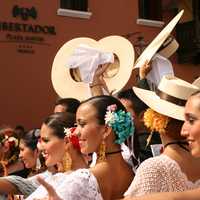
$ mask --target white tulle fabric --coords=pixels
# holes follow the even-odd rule
[[[68,174],[58,173],[47,178],[46,181],[53,186],[60,198],[64,200],[103,200],[103,199],[99,190],[99,187],[96,179],[92,173],[87,169],[79,169],[79,170],[72,172]],[[47,197],[48,194],[46,190],[43,186],[41,186],[36,189],[36,191],[31,194],[27,199],[27,200],[40,199]]]
[[[107,63],[113,63],[114,61],[114,57],[113,53],[108,52],[104,52],[97,49],[84,44],[80,44],[74,51],[67,62],[67,67],[72,68],[79,68],[79,69],[81,76],[82,81],[86,83],[90,83],[93,81],[93,77],[95,72],[99,65]]]
[[[127,191],[124,195],[126,196],[130,195],[131,196],[140,196],[146,194],[157,192],[170,192],[168,191],[177,192],[200,187],[200,180],[195,181],[197,182],[192,182],[188,180],[187,176],[182,172],[180,167],[177,162],[165,155],[161,155],[156,157],[150,158],[141,163],[141,164],[137,170],[133,181]]]

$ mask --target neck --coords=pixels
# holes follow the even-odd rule
[[[164,149],[165,148],[168,146],[173,145],[177,145],[184,150],[189,152],[188,146],[188,142],[179,140],[175,141],[169,142],[164,145]]]
[[[72,161],[72,165],[71,169],[74,170],[76,170],[82,168],[88,168],[88,166],[85,161],[81,153],[79,152],[77,151],[79,150],[73,150],[69,152],[71,153],[70,154]]]

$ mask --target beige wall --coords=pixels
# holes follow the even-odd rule
[[[139,31],[143,33],[146,42],[151,41],[161,29],[157,28],[136,25],[136,20],[138,15],[137,0],[127,0],[89,0],[89,8],[93,16],[89,19],[82,19],[66,17],[55,15],[59,6],[59,1],[39,0],[33,0],[29,1],[21,0],[14,1],[0,1],[0,21],[45,25],[50,25],[55,26],[56,32],[56,36],[38,34],[37,36],[43,37],[48,45],[44,45],[28,44],[36,52],[33,54],[22,53],[16,52],[20,45],[24,45],[19,43],[12,43],[4,42],[7,34],[20,35],[24,37],[29,36],[34,36],[37,34],[25,33],[19,33],[0,31],[0,47],[1,55],[0,64],[1,68],[0,79],[0,107],[1,111],[0,124],[10,124],[14,126],[17,124],[21,124],[28,128],[39,127],[43,118],[52,112],[53,106],[56,96],[51,83],[51,66],[55,55],[59,48],[67,41],[75,37],[84,36],[92,37],[98,39],[112,34],[123,35],[133,32]],[[19,18],[12,17],[12,9],[15,4],[21,7],[25,7],[29,8],[33,6],[37,9],[38,16],[36,20],[31,19],[24,21]],[[192,81],[200,71],[200,66],[186,66],[176,65],[176,74],[187,80]],[[133,37],[129,39],[134,42],[137,37]]]

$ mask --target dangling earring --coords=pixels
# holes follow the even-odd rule
[[[106,146],[105,141],[102,141],[101,146],[100,144],[98,155],[98,159],[97,157],[98,162],[101,162],[106,161]]]
[[[65,172],[71,170],[72,166],[72,160],[70,155],[67,151],[64,155],[62,162],[63,170]]]

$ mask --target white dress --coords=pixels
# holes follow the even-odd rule
[[[97,181],[95,177],[89,170],[90,169],[80,169],[73,172],[66,174],[68,173],[58,173],[47,178],[45,181],[53,186],[60,198],[64,200],[103,200],[102,196],[101,195]],[[31,194],[27,199],[27,200],[40,199],[46,197],[48,194],[46,190],[43,186],[39,186],[36,190],[36,191]]]
[[[138,169],[137,170],[134,179],[128,189],[124,195],[126,196],[130,195],[131,196],[139,196],[151,193],[160,192],[174,192],[183,191],[200,187],[200,179],[195,182],[189,181],[186,175],[182,172],[180,167],[178,163],[167,156],[163,154],[161,155],[156,157],[150,158],[142,162]]]

